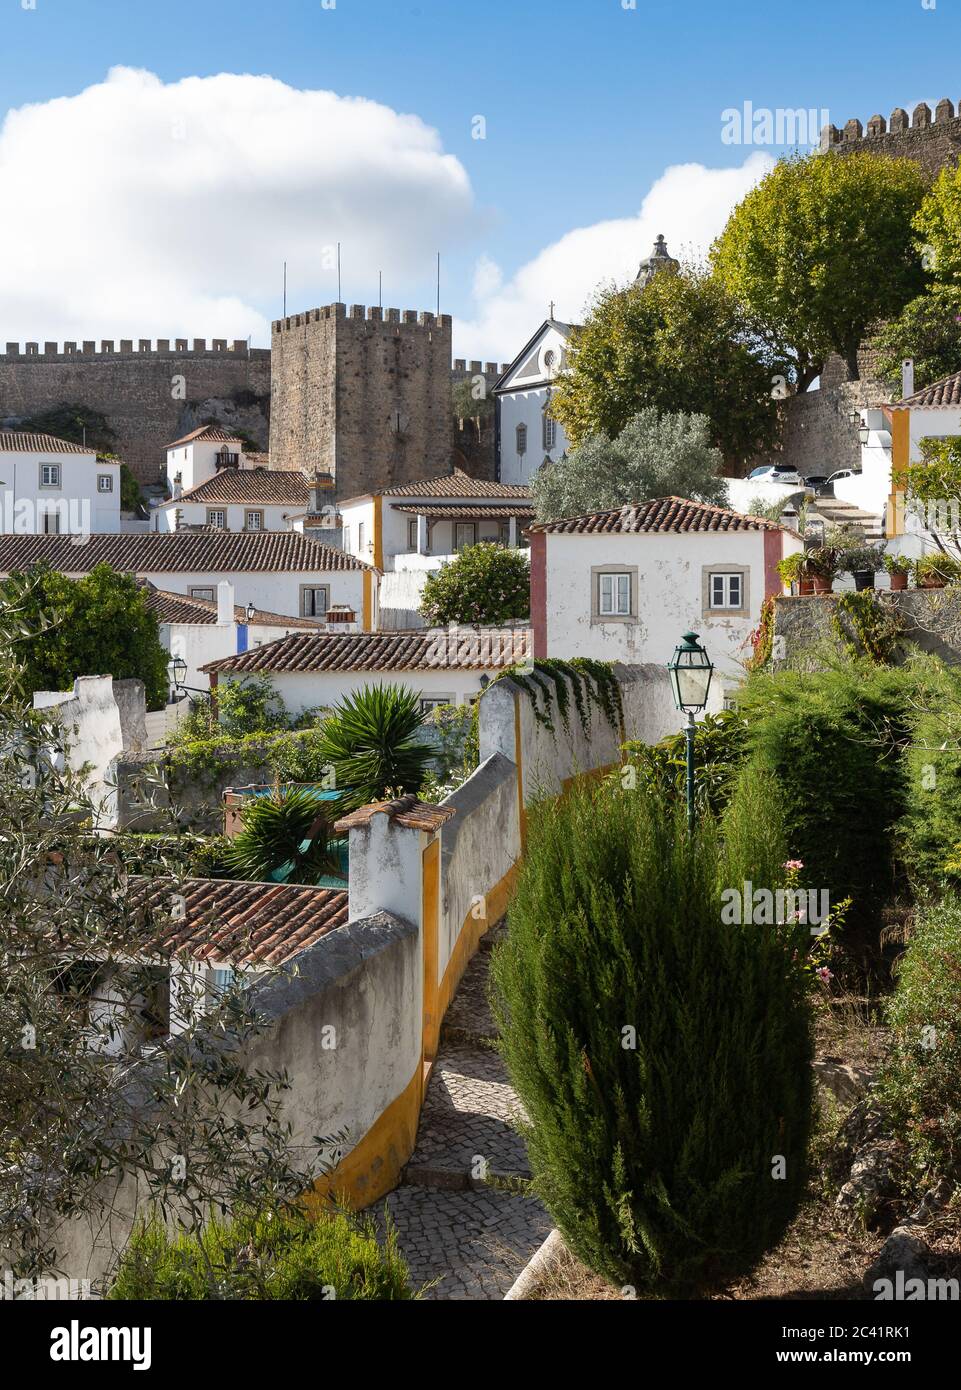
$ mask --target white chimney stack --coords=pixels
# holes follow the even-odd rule
[[[234,620],[234,589],[232,584],[225,580],[218,583],[217,592],[217,623],[221,626],[233,625]]]
[[[902,399],[906,398],[914,394],[914,363],[912,358],[905,358],[902,362]]]

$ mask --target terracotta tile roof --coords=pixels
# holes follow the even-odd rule
[[[659,534],[694,532],[785,530],[779,524],[760,517],[743,514],[719,507],[676,497],[664,497],[637,504],[629,504],[616,509],[546,522],[534,522],[527,528],[531,532],[578,534]]]
[[[95,455],[96,451],[92,446],[85,446],[44,433],[13,431],[0,431],[0,452],[22,453],[27,452]]]
[[[506,668],[533,654],[532,634],[528,628],[467,628],[364,633],[340,633],[319,635],[293,634],[240,654],[209,662],[201,669],[207,672],[234,671],[271,671],[275,672],[481,670]]]
[[[961,406],[961,370],[931,384],[898,402],[892,403],[895,408],[902,406]]]
[[[308,484],[301,473],[255,468],[247,469],[223,468],[212,477],[184,492],[181,497],[165,504],[165,508],[175,508],[183,501],[198,503],[270,504],[306,507],[309,499]]]
[[[167,878],[131,878],[128,893],[135,933],[147,950],[152,948],[165,954],[184,954],[199,961],[254,965],[282,965],[348,920],[348,892],[307,886],[238,881],[190,879],[180,882]],[[174,894],[184,898],[183,920],[172,920],[171,900]]]
[[[149,583],[145,583],[148,607],[156,614],[159,622],[166,624],[182,623],[187,624],[217,624],[218,602],[157,589]],[[307,618],[284,615],[257,609],[252,619],[248,620],[245,606],[234,605],[234,619],[237,623],[315,630],[320,626],[317,622]]]
[[[195,442],[214,442],[243,444],[237,436],[231,434],[216,426],[207,425],[199,427],[183,437],[167,445],[168,449],[178,447]]]
[[[335,547],[327,546],[293,531],[232,532],[211,530],[187,532],[132,534],[93,534],[87,538],[64,535],[0,535],[0,575],[44,563],[66,573],[87,573],[98,564],[106,563],[121,571],[137,574],[189,572],[225,574],[231,572],[315,572],[371,569],[368,565]]]
[[[497,505],[486,506],[471,504],[447,504],[439,503],[391,504],[392,509],[402,513],[424,515],[432,520],[495,520],[502,519],[506,521],[512,516],[522,519],[533,518],[534,512],[530,503],[511,505],[505,502]]]
[[[382,495],[389,497],[400,497],[479,498],[505,498],[530,500],[530,492],[527,488],[474,478],[462,470],[456,469],[450,474],[412,483],[403,484],[382,490]],[[350,501],[359,500],[353,497]]]
[[[334,827],[335,831],[342,832],[368,824],[375,814],[386,814],[394,822],[407,828],[434,831],[456,814],[456,807],[442,807],[419,801],[415,796],[404,796],[392,801],[375,802],[362,807],[337,821]]]

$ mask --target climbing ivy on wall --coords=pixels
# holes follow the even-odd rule
[[[892,665],[903,628],[903,619],[890,603],[886,602],[873,590],[843,591],[835,595],[831,616],[832,626],[837,636],[854,655],[867,655],[879,665]]]
[[[584,736],[589,736],[591,708],[598,707],[609,725],[620,738],[623,730],[623,708],[620,688],[610,663],[581,657],[565,660],[554,658],[542,658],[504,670],[497,679],[509,677],[527,692],[536,720],[556,736],[556,729],[551,714],[551,703],[555,702],[565,729],[570,732],[570,710],[572,698]],[[543,695],[543,705],[538,699]]]

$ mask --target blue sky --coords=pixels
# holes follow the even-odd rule
[[[0,9],[0,89],[4,111],[72,96],[103,82],[112,67],[144,68],[167,84],[224,73],[269,75],[292,88],[365,98],[418,119],[437,132],[439,151],[458,160],[470,185],[469,212],[438,220],[436,234],[405,211],[405,190],[397,190],[396,238],[411,242],[389,270],[384,301],[429,309],[433,303],[433,253],[444,253],[443,302],[479,340],[459,344],[462,351],[510,356],[522,318],[548,290],[571,318],[583,309],[585,278],[624,277],[632,228],[646,240],[628,253],[633,260],[647,253],[654,209],[634,225],[645,197],[669,167],[697,163],[710,170],[739,170],[754,151],[721,143],[721,112],[728,107],[827,108],[836,123],[947,95],[960,98],[961,0],[937,0],[933,10],[918,0],[815,0],[791,10],[755,0],[638,1],[633,11],[620,0],[487,0],[477,5],[444,0],[338,0],[332,10],[315,0],[36,0],[35,10],[4,0]],[[379,204],[374,186],[340,185],[318,169],[318,199],[330,183],[330,204],[316,214],[329,240],[348,201],[342,251],[345,299],[368,302],[377,294],[377,255],[356,231],[361,213],[389,226],[394,219],[390,196]],[[12,298],[0,278],[0,337],[81,332],[81,306],[60,321],[48,301],[36,304],[37,325],[31,329],[29,276],[45,271],[37,262],[19,269]],[[292,237],[290,309],[336,297],[336,280],[300,237]],[[235,285],[234,294],[265,321],[280,311],[280,265],[269,284]],[[617,234],[584,239],[524,280],[523,269],[572,231],[614,221]],[[258,336],[258,322],[226,307],[227,288],[219,284],[216,298],[234,323],[205,322],[187,331]],[[662,197],[656,207],[671,241],[685,240],[685,188],[677,187],[675,215]],[[87,185],[95,191],[101,158],[111,164],[110,137],[90,140]],[[735,200],[764,169],[758,161],[742,179],[717,188],[716,201]],[[51,159],[49,184],[60,177],[53,146],[36,146],[30,163]],[[283,226],[263,242],[262,256],[282,260]],[[714,227],[702,216],[691,238],[697,249]],[[15,199],[10,177],[21,165],[10,159],[3,191]],[[486,120],[486,139],[472,139],[472,119]],[[114,332],[106,319],[90,326],[90,333]],[[90,194],[92,215],[110,212]],[[268,196],[262,187],[249,186],[248,198]],[[493,301],[513,295],[510,312]],[[223,235],[244,236],[237,221]],[[123,194],[108,180],[111,203]],[[133,295],[142,314],[150,301]]]

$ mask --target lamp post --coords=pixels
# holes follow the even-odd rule
[[[695,714],[706,706],[713,670],[713,666],[696,633],[687,632],[683,636],[667,666],[670,676],[674,700],[677,708],[687,714],[686,735],[687,806],[689,833],[693,833],[695,816],[694,754]]]
[[[245,612],[246,620],[248,625],[252,623],[256,612],[255,608],[252,602],[249,602],[246,608],[246,614]]]

